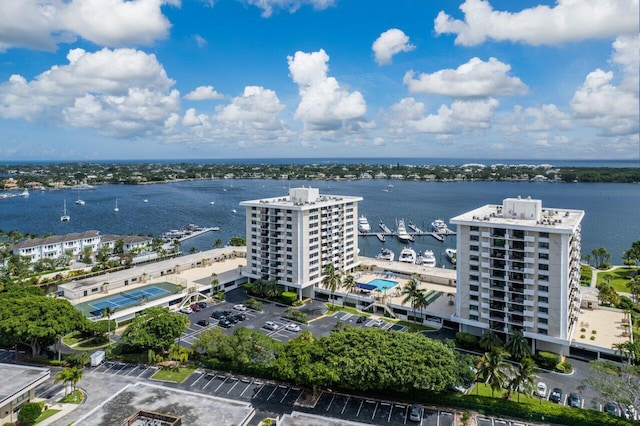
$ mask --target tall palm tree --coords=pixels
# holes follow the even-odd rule
[[[220,282],[217,274],[216,273],[212,273],[211,278],[211,290],[212,296],[220,291]]]
[[[355,289],[357,285],[356,281],[354,276],[350,274],[346,274],[343,280],[343,288],[349,293],[353,292]]]
[[[505,348],[517,362],[531,355],[531,353],[528,342],[526,338],[521,331],[517,330],[512,333],[512,334],[505,346]]]
[[[342,281],[342,275],[341,271],[337,270],[334,264],[329,264],[324,267],[323,274],[322,283],[324,287],[330,291],[331,295],[332,302],[333,304],[334,294],[339,287]]]
[[[71,370],[69,374],[69,380],[73,386],[73,390],[76,390],[78,382],[82,379],[83,375],[83,369],[78,367],[74,367],[69,370]]]
[[[494,396],[495,391],[503,388],[508,380],[508,373],[511,368],[511,366],[506,360],[507,353],[500,348],[495,348],[489,352],[485,353],[483,358],[478,368],[477,377],[490,386],[492,390],[492,396]]]
[[[419,288],[419,284],[417,280],[413,276],[403,287],[401,291],[401,295],[405,296],[401,303],[409,303],[413,310],[413,317],[415,321],[415,313],[418,306],[416,303],[420,296],[421,291]]]
[[[423,319],[422,312],[423,314],[423,309],[429,305],[429,304],[426,292],[422,289],[420,289],[418,293],[416,295],[415,301],[414,301],[416,308],[420,310],[421,317],[421,321],[419,322],[423,323]],[[417,322],[415,315],[414,316],[414,320]]]
[[[534,361],[530,358],[523,358],[517,369],[515,369],[513,376],[508,384],[508,390],[507,399],[510,399],[511,392],[516,392],[519,403],[520,394],[530,394],[534,391],[535,372],[536,366]]]
[[[54,379],[54,383],[63,383],[65,390],[65,396],[68,394],[67,389],[67,384],[71,382],[72,373],[71,368],[63,368],[65,369],[59,371],[56,375]]]
[[[615,343],[611,346],[616,352],[616,353],[628,359],[629,364],[635,364],[640,358],[640,342],[636,341],[624,341],[626,342]]]
[[[632,294],[636,303],[638,302],[638,296],[640,293],[640,274],[637,274],[626,285],[629,290]]]
[[[108,322],[108,331],[107,338],[110,345],[111,342],[110,337],[111,329],[110,331],[111,325],[111,317],[115,312],[115,310],[108,306],[102,309],[100,316],[103,318],[107,318]]]
[[[491,330],[487,330],[482,336],[479,341],[479,346],[488,351],[491,351],[496,348],[503,346],[503,342],[495,331]]]

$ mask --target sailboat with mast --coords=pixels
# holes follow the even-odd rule
[[[64,221],[68,221],[70,220],[70,216],[67,214],[66,205],[66,200],[64,200],[63,209],[63,214],[60,218],[60,220],[64,222]]]
[[[114,212],[119,212],[118,204],[118,200],[116,197]]]

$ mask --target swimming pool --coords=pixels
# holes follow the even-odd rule
[[[368,282],[366,285],[372,287],[369,287],[373,290],[377,289],[381,291],[389,290],[398,285],[398,282],[393,280],[385,279],[381,279],[377,278]]]

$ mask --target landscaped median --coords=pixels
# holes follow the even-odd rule
[[[195,367],[181,367],[177,368],[165,367],[156,372],[150,379],[154,380],[170,382],[179,383],[183,382],[187,378],[195,371]]]

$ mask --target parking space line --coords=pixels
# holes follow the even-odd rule
[[[258,382],[253,382],[256,384],[260,386],[260,387],[256,393],[255,392],[254,398],[256,398],[260,392],[264,389],[265,385],[264,383]]]
[[[233,377],[230,379],[235,382],[231,388],[227,391],[227,395],[228,394],[236,387],[239,382],[239,380],[237,378]]]
[[[341,414],[343,414],[349,401],[351,397],[349,396],[348,396],[343,407],[341,411]]]
[[[387,421],[390,422],[392,413],[393,411],[393,404],[387,404],[391,406],[388,417]]]
[[[248,390],[252,383],[248,380],[242,379],[243,382],[247,383],[246,387],[245,385],[245,388],[240,395],[242,397],[247,390]]]
[[[366,401],[369,402],[374,402],[376,404],[373,411],[371,418],[372,419],[374,419],[379,405],[378,402],[372,401]]]
[[[208,373],[204,372],[206,373],[203,373],[190,385],[191,387],[195,385],[200,379],[208,374]]]
[[[269,400],[273,395],[278,388],[279,387],[282,385],[279,385],[275,387],[274,388],[271,393],[267,399],[268,402]]]
[[[214,374],[208,374],[208,372],[205,376],[205,380],[208,380],[206,384],[204,385],[202,389],[204,389],[215,379],[216,375]]]
[[[364,402],[364,399],[361,399],[361,402],[359,406],[358,410],[356,414],[356,417],[359,416],[362,406]]]
[[[218,387],[213,391],[216,392],[217,392],[222,385],[227,382],[228,377],[224,376],[219,376],[221,375],[217,376],[218,377],[224,378],[224,381],[218,385]]]
[[[287,390],[287,391],[283,397],[281,398],[280,403],[282,403],[291,390],[293,388],[289,387]]]

